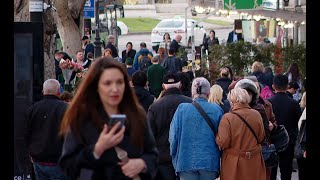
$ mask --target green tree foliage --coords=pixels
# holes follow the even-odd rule
[[[301,75],[301,79],[304,79],[306,76],[306,49],[304,45],[302,44],[298,44],[300,45],[294,45],[289,47],[283,48],[283,54],[282,52],[283,57],[284,67],[285,72],[289,66],[293,63],[297,63],[299,67],[299,70]]]
[[[271,44],[256,45],[249,42],[239,42],[235,43],[215,45],[210,48],[210,55],[208,56],[210,76],[211,83],[217,78],[221,68],[227,66],[232,68],[235,76],[241,76],[248,75],[250,72],[252,63],[255,61],[261,61],[265,66],[269,66],[273,67],[277,65],[274,57],[274,53],[277,48],[275,45]],[[302,78],[304,78],[306,74],[306,49],[304,45],[300,44],[301,45],[294,45],[280,49],[282,52],[283,65],[283,69],[286,70],[292,62],[298,63]],[[203,57],[203,62],[206,62],[206,57]]]

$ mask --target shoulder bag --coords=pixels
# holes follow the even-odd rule
[[[211,129],[214,135],[215,138],[216,136],[216,132],[214,128],[214,126],[208,115],[199,104],[195,101],[194,102],[193,100],[192,105],[194,105],[199,112],[206,121],[209,126]],[[220,176],[220,172],[216,172],[219,174],[215,177],[218,178]]]
[[[277,166],[279,158],[277,152],[277,151],[274,144],[270,144],[267,140],[264,140],[261,144],[258,140],[258,138],[252,127],[249,124],[242,116],[237,113],[231,111],[231,113],[232,113],[238,116],[249,129],[252,133],[256,139],[259,145],[260,143],[262,147],[262,154],[265,164],[266,167],[268,168],[272,167]]]
[[[210,119],[210,118],[207,114],[203,109],[197,102],[193,101],[192,103],[200,113],[206,121],[209,126],[213,132],[215,137],[216,137],[216,132],[214,128],[214,126],[211,120]]]

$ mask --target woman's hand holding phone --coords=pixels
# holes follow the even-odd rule
[[[97,142],[95,145],[93,152],[96,156],[101,157],[101,156],[105,150],[109,149],[119,144],[122,140],[124,136],[125,128],[125,126],[122,126],[121,122],[117,122],[109,131],[109,128],[107,124],[105,124],[103,129],[102,132],[101,132]]]

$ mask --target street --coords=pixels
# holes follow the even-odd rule
[[[121,56],[121,52],[126,49],[126,43],[128,42],[132,42],[133,46],[133,49],[139,51],[140,45],[141,42],[145,42],[147,44],[147,48],[151,51],[152,50],[151,41],[151,33],[146,33],[142,34],[136,33],[138,34],[131,34],[123,35],[119,37],[118,42],[119,55]],[[220,42],[221,43],[227,40],[229,31],[232,31],[232,27],[228,27],[230,28],[224,28],[214,29],[216,33],[216,38],[217,36]],[[211,31],[206,29],[207,32]]]

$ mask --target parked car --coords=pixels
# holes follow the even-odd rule
[[[169,33],[172,41],[174,39],[176,35],[181,35],[182,37],[180,44],[183,46],[188,47],[191,45],[191,25],[196,22],[195,20],[191,19],[187,19],[187,32],[185,32],[185,19],[181,18],[179,19],[167,19],[160,21],[152,31],[151,36],[151,42],[153,50],[157,51],[161,42],[163,41],[163,36],[165,33]],[[203,39],[206,35],[205,29],[201,26],[197,26],[194,28],[195,46],[199,46],[203,43]]]

